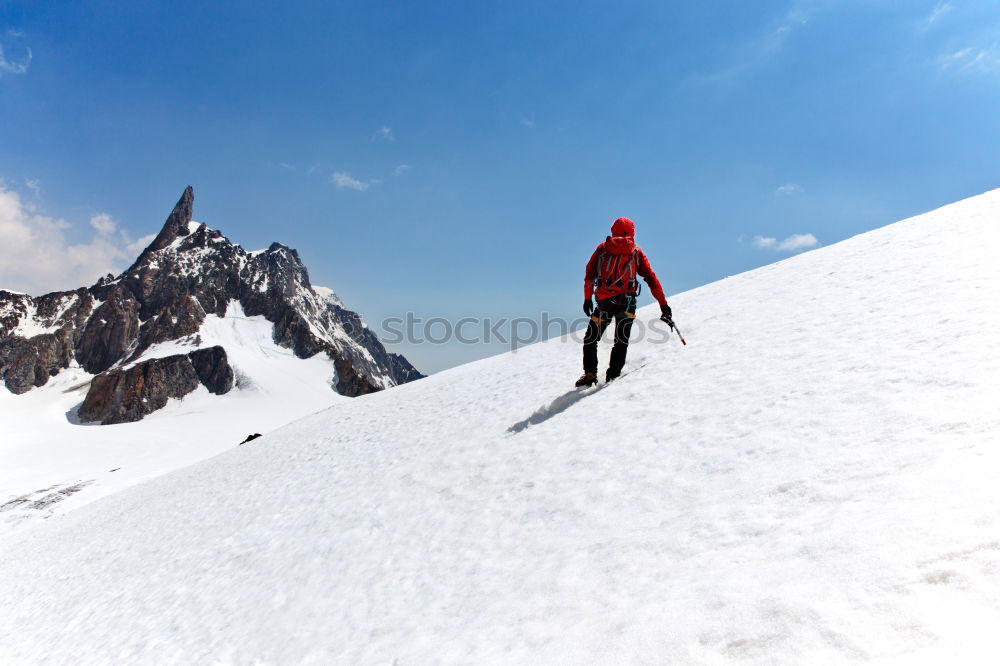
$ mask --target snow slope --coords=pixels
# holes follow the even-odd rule
[[[1000,280],[999,190],[671,298],[689,346],[648,336],[630,351],[630,373],[605,388],[570,395],[566,385],[579,374],[579,346],[560,339],[454,369],[393,390],[339,403],[244,446],[47,521],[0,544],[0,597],[4,598],[0,662],[397,663],[996,663],[995,629],[1000,625]]]
[[[148,480],[235,447],[250,433],[264,433],[346,398],[332,391],[334,365],[322,354],[303,360],[273,342],[273,325],[262,316],[246,317],[238,301],[229,304],[225,317],[208,316],[196,336],[153,345],[135,363],[222,344],[237,375],[237,388],[222,397],[210,394],[204,386],[138,422],[103,426],[81,426],[75,416],[92,376],[76,366],[62,372],[43,386],[18,396],[0,388],[0,536],[31,527],[41,518],[48,518],[140,482]]]

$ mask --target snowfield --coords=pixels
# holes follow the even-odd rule
[[[197,335],[151,346],[135,363],[222,344],[236,375],[236,388],[223,396],[213,395],[202,385],[181,400],[171,399],[167,406],[137,422],[103,426],[79,424],[76,414],[93,376],[78,367],[68,368],[44,385],[17,396],[0,386],[0,537],[30,528],[41,519],[52,517],[128,487],[234,448],[250,433],[265,433],[346,398],[333,391],[334,366],[323,353],[303,360],[273,342],[273,325],[262,316],[246,317],[238,301],[232,301],[224,318],[209,314]]]
[[[1000,601],[1000,190],[670,298],[689,346],[654,334],[635,345],[621,380],[581,394],[567,390],[580,371],[579,344],[559,339],[450,370],[385,392],[345,401],[205,461],[37,523],[0,543],[0,661],[7,663],[302,663],[321,664],[536,663],[649,663],[664,664],[997,663]],[[655,305],[639,311],[642,320],[656,319]]]

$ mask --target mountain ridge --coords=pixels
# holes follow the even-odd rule
[[[142,251],[130,267],[117,276],[107,275],[91,286],[35,296],[0,290],[0,383],[16,395],[41,386],[64,369],[76,366],[95,376],[116,375],[118,381],[92,383],[92,390],[108,391],[112,385],[121,386],[122,367],[138,362],[153,345],[184,339],[197,348],[197,333],[208,315],[224,317],[232,302],[238,303],[247,317],[261,315],[274,325],[274,342],[292,350],[301,359],[325,353],[337,371],[332,389],[351,398],[423,377],[403,356],[388,352],[355,312],[345,309],[338,299],[315,291],[297,251],[275,242],[265,251],[248,252],[205,224],[193,223],[194,190],[188,185],[153,241]],[[147,400],[91,395],[88,405],[118,403],[115,410],[85,410],[85,415],[106,424],[139,419],[149,413]],[[162,377],[155,402],[162,403],[162,396],[193,390],[182,361],[173,358],[169,363],[187,377],[184,382],[168,381],[162,359],[149,359],[144,375]],[[233,374],[224,353],[211,355],[216,367],[205,369],[205,373],[224,377]],[[223,394],[232,388],[232,382],[215,383],[214,389]]]
[[[217,456],[52,519],[0,545],[0,595],[12,600],[1,657],[17,662],[111,659],[291,663],[976,663],[995,662],[995,627],[1000,625],[997,530],[1000,525],[1000,373],[998,227],[1000,192],[993,192],[670,297],[689,345],[654,331],[631,345],[626,375],[569,406],[559,401],[579,371],[580,343],[566,336],[450,369],[394,390],[343,401]],[[637,318],[654,328],[660,312],[654,304],[638,309]],[[549,404],[547,419],[531,419]]]

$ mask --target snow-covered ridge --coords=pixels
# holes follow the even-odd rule
[[[154,359],[189,353],[195,350],[221,346],[229,352],[230,362],[246,387],[278,389],[282,384],[282,375],[294,379],[296,383],[301,383],[300,373],[293,370],[298,360],[290,349],[277,345],[273,338],[273,325],[261,315],[247,316],[239,301],[231,301],[228,305],[224,316],[207,315],[196,333],[180,338],[152,345],[137,358],[121,367],[126,368]],[[323,358],[304,359],[309,365],[320,368],[318,375],[323,379],[316,386],[333,386],[336,382],[335,368]],[[282,359],[286,361],[281,368],[269,368],[273,359]]]
[[[165,259],[174,274],[184,277],[198,276],[211,272],[218,262],[218,244],[233,255],[229,260],[235,264],[241,280],[261,295],[279,289],[295,311],[302,313],[311,333],[318,339],[342,351],[359,355],[371,365],[377,362],[366,345],[358,344],[357,335],[351,322],[337,316],[337,309],[344,309],[343,304],[330,288],[312,287],[295,251],[276,243],[264,251],[248,252],[238,245],[232,244],[222,234],[198,223],[190,222],[188,228],[191,233],[203,233],[207,239],[204,245],[194,244],[189,236],[180,236],[165,248],[157,251],[149,264],[156,270]],[[383,374],[371,378],[379,388],[387,388],[398,383],[391,377]],[[280,267],[276,274],[274,269],[275,263]]]
[[[314,285],[313,290],[322,298],[327,302],[340,308],[344,307],[343,303],[333,290],[327,287]]]
[[[344,401],[232,451],[52,520],[0,546],[0,595],[10,600],[0,659],[21,662],[117,659],[286,663],[929,663],[987,664],[995,660],[995,627],[1000,626],[1000,413],[995,409],[1000,392],[1000,262],[996,261],[1000,191],[991,193],[670,298],[689,346],[655,334],[635,343],[622,378],[575,401],[568,385],[579,373],[579,346],[559,339],[457,368],[386,392]],[[656,308],[646,307],[638,317],[655,321]]]
[[[48,314],[39,313],[36,303],[29,295],[3,290],[10,295],[0,300],[0,322],[11,322],[6,328],[0,323],[0,337],[17,336],[25,338],[54,333],[63,326],[62,318],[71,307],[78,302],[79,296],[71,292],[61,295],[54,305],[55,311]]]
[[[347,310],[330,289],[314,290],[297,252],[276,242],[262,252],[249,253],[206,224],[192,221],[193,189],[187,188],[161,230],[130,268],[117,277],[108,276],[89,288],[35,298],[11,294],[0,299],[0,383],[19,393],[44,384],[51,376],[75,362],[94,375],[140,364],[150,346],[195,335],[206,315],[225,316],[228,305],[236,301],[249,316],[261,315],[274,325],[273,341],[294,351],[301,359],[323,354],[337,367],[335,391],[353,396],[390,387],[422,376],[403,358],[387,352],[377,337],[367,330],[356,313]],[[39,339],[43,334],[57,334],[55,341]]]
[[[0,440],[0,530],[21,529],[42,518],[227,449],[254,432],[263,433],[341,399],[391,387],[421,377],[403,357],[389,353],[329,289],[315,290],[296,251],[276,243],[253,257],[214,228],[191,221],[193,190],[187,189],[159,233],[129,268],[117,276],[106,276],[88,288],[33,296],[0,290],[0,417],[4,433]],[[183,445],[158,429],[175,416],[169,431],[185,438]],[[150,427],[125,426],[139,419],[154,419]],[[176,453],[151,453],[151,446],[167,446]],[[81,427],[85,422],[102,423],[100,428]]]

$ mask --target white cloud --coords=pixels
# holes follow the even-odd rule
[[[331,176],[331,181],[335,184],[338,189],[351,189],[362,192],[367,191],[372,185],[376,185],[380,183],[382,179],[374,179],[367,181],[363,181],[354,177],[348,172],[336,171]]]
[[[783,252],[794,252],[799,251],[817,246],[819,243],[814,234],[809,233],[805,234],[794,234],[779,242],[776,238],[772,237],[754,236],[751,242],[755,247]]]
[[[138,256],[155,238],[157,234],[153,233],[142,237],[136,240],[131,242],[126,245],[126,256],[130,259]]]
[[[744,75],[770,62],[783,52],[788,41],[794,34],[802,29],[809,21],[814,9],[808,0],[797,0],[791,8],[776,16],[765,31],[751,39],[735,46],[730,63],[711,73],[694,75],[689,79],[696,83],[715,85],[728,85],[739,79]]]
[[[990,49],[968,47],[940,56],[940,70],[945,71],[950,71],[959,73],[972,71],[989,72],[1000,66],[1000,53],[995,49]]]
[[[940,59],[942,69],[948,69],[954,67],[963,67],[968,65],[969,63],[982,56],[982,52],[977,53],[972,47],[967,47],[954,52],[942,55]]]
[[[532,129],[536,127],[535,113],[534,115],[533,111],[530,115],[522,115],[520,119],[521,124],[524,126]]]
[[[389,126],[384,126],[375,131],[375,138],[390,142],[395,141],[395,137],[392,128]]]
[[[5,55],[2,44],[0,44],[0,77],[5,73],[14,74],[24,74],[28,69],[32,59],[32,53],[30,48],[26,49],[26,53],[23,59],[19,61],[8,60]]]
[[[812,233],[805,234],[795,234],[784,239],[776,248],[779,251],[787,251],[792,252],[814,247],[818,245],[818,241]]]
[[[804,191],[800,185],[792,183],[788,183],[778,187],[775,192],[778,196],[790,196]]]
[[[40,184],[40,180],[36,179],[30,179],[26,178],[25,183],[26,187],[31,190],[36,198],[41,197],[42,190]]]
[[[807,13],[802,7],[794,7],[779,19],[776,26],[766,36],[761,42],[760,49],[765,53],[778,51],[782,49],[788,38],[796,31],[808,23],[809,18]]]
[[[408,164],[399,164],[394,170],[394,174],[398,176],[403,174],[411,168]]]
[[[114,233],[117,227],[116,222],[107,213],[101,213],[91,217],[90,224],[101,236],[108,236]]]
[[[117,273],[130,262],[152,237],[133,242],[106,213],[92,216],[90,222],[95,234],[86,242],[74,243],[66,237],[74,228],[66,221],[39,214],[35,206],[22,200],[18,192],[0,186],[0,287],[35,294],[87,286],[106,273]]]
[[[925,19],[924,24],[925,29],[928,28],[953,9],[953,6],[947,2],[939,2]]]

